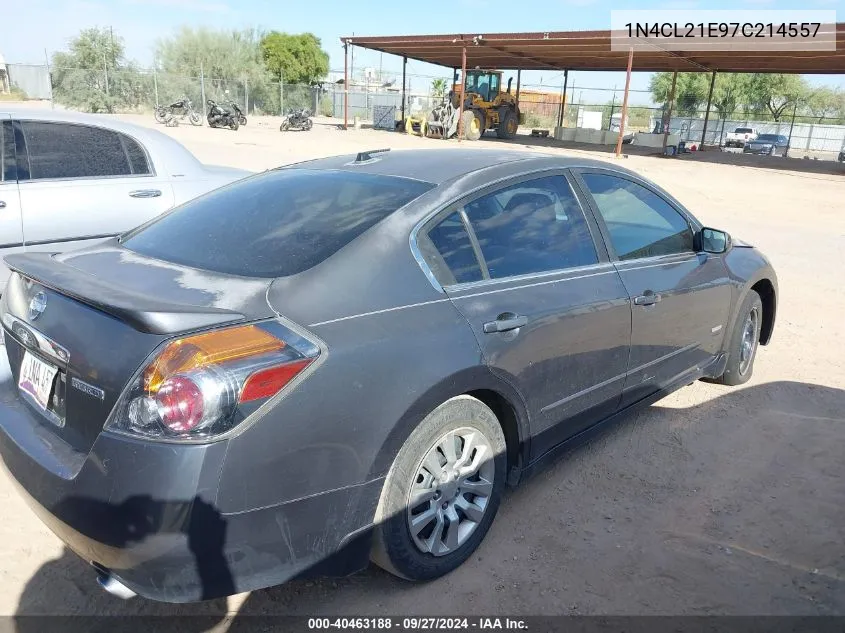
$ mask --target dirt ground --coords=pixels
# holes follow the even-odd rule
[[[100,591],[89,568],[64,548],[23,503],[5,475],[0,475],[0,586],[0,614],[226,614],[439,614],[845,614],[845,368],[843,364],[845,239],[845,172],[828,174],[766,169],[680,158],[632,156],[620,163],[658,182],[689,207],[702,221],[755,244],[770,256],[780,278],[780,306],[773,342],[758,355],[753,380],[740,389],[695,383],[621,423],[565,457],[524,486],[508,493],[493,527],[476,555],[452,575],[428,584],[410,585],[374,568],[350,578],[297,582],[245,596],[195,605],[164,605],[139,599],[123,602]],[[378,148],[455,147],[459,144],[368,130],[342,132],[325,123],[308,132],[279,133],[276,120],[270,119],[233,131],[190,127],[158,128],[183,142],[204,162],[259,169],[313,157]],[[543,150],[613,160],[609,155],[548,147]],[[507,145],[517,151],[529,148],[525,137]],[[504,146],[491,139],[464,146]],[[153,126],[152,118],[126,117]]]

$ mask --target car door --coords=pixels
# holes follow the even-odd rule
[[[166,175],[157,175],[144,147],[132,137],[103,127],[73,123],[36,120],[17,121],[26,149],[26,162],[18,174],[23,223],[24,240],[27,250],[67,250],[110,237],[130,229],[156,216],[173,205],[173,190]]]
[[[683,378],[684,374],[711,362],[721,349],[729,312],[731,296],[727,270],[720,256],[694,251],[695,234],[700,228],[686,211],[648,184],[629,174],[597,169],[577,169],[581,185],[588,194],[613,259],[631,299],[632,307],[631,351],[622,402],[623,407]]]
[[[2,263],[2,256],[23,250],[23,235],[20,200],[17,179],[17,162],[15,137],[10,115],[0,114],[0,293],[2,293],[10,273],[8,269]]]
[[[604,248],[597,247],[593,236],[598,234],[593,220],[584,212],[564,172],[560,171],[516,179],[487,189],[446,209],[423,228],[424,249],[435,254],[433,268],[448,296],[471,325],[489,368],[520,391],[530,415],[532,457],[537,457],[564,440],[616,411],[620,399],[629,348],[631,319],[628,295]]]

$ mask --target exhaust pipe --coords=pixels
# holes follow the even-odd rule
[[[115,596],[124,600],[127,600],[136,596],[137,594],[119,581],[113,576],[109,574],[100,573],[97,577],[97,583],[107,592]]]

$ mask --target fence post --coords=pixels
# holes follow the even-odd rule
[[[813,121],[810,125],[810,128],[808,134],[807,140],[805,146],[805,151],[809,151],[810,149],[811,142],[815,124]]]
[[[156,109],[159,105],[159,97],[157,83],[157,72],[156,65],[154,62],[153,70],[154,84],[155,103]]]
[[[794,107],[790,126],[789,131],[789,136],[786,149],[784,152],[784,157],[788,157],[790,147],[791,143],[793,130],[797,111],[798,100],[796,100]],[[780,122],[778,122],[778,134],[780,131]]]
[[[109,96],[109,90],[108,75],[106,57],[105,52],[103,53],[104,69],[105,87],[106,95]]]
[[[200,71],[201,93],[201,97],[203,109],[203,119],[207,121],[207,109],[205,89],[204,82],[204,74],[203,65],[200,61]]]
[[[283,85],[284,87],[283,76],[283,71],[280,70],[279,76],[280,90],[280,113],[279,111],[280,116],[284,116],[284,108],[283,104],[284,98],[284,90]]]
[[[54,102],[53,93],[52,78],[50,70],[49,56],[48,55],[46,47],[44,50],[45,54],[45,63],[47,71],[48,84],[50,89],[50,97],[51,109],[54,109]]]
[[[248,84],[248,78],[244,78],[244,92],[245,90],[244,99],[244,114],[248,114],[249,103]]]

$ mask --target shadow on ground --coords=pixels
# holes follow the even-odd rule
[[[845,403],[845,390],[782,380],[735,389],[699,384],[691,389],[710,398],[700,405],[675,407],[676,397],[648,408],[599,433],[521,487],[508,493],[486,540],[470,560],[450,575],[427,584],[411,584],[373,568],[348,578],[295,581],[279,587],[254,592],[236,609],[240,614],[330,615],[429,614],[542,614],[845,615]],[[138,598],[123,602],[98,589],[92,569],[69,551],[41,567],[24,588],[16,614],[179,615],[202,615],[208,618],[183,620],[180,630],[205,630],[215,623],[226,626],[227,601],[222,599],[184,605],[158,603]],[[30,631],[37,621],[19,618],[19,631]]]

